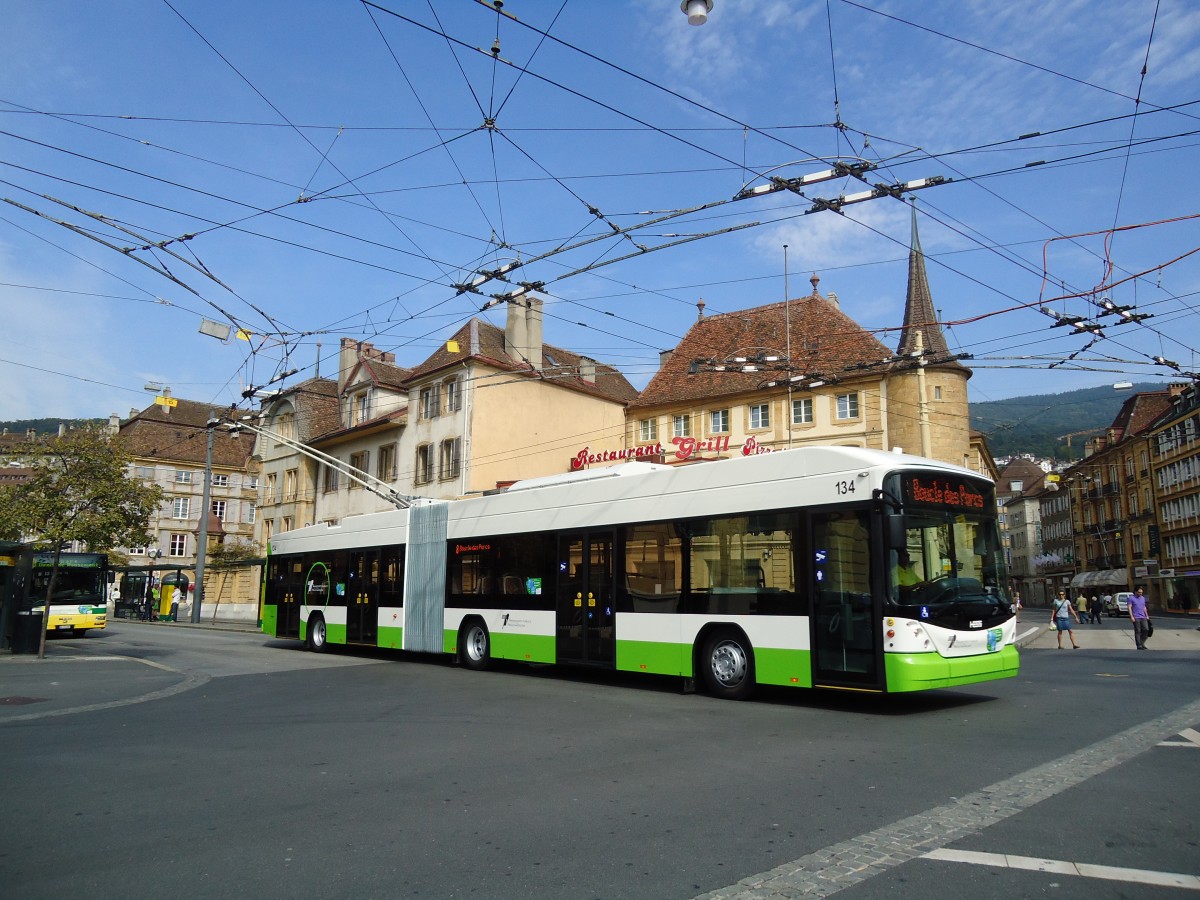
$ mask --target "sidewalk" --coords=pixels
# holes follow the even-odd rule
[[[1160,614],[1151,617],[1155,627],[1155,634],[1147,640],[1148,651],[1200,651],[1200,622],[1194,617]],[[1136,651],[1131,623],[1127,617],[1104,617],[1101,624],[1072,624],[1075,638],[1081,649],[1123,650]],[[1017,626],[1017,645],[1022,649],[1052,649],[1058,646],[1057,633],[1049,628],[1050,609],[1024,608],[1021,622]],[[1070,647],[1070,640],[1064,636],[1063,647]]]

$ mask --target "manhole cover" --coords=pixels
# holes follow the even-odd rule
[[[10,696],[6,697],[0,697],[0,706],[12,706],[27,705],[42,702],[46,702],[47,698],[26,697],[18,696]]]

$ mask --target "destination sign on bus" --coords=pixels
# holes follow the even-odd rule
[[[978,486],[962,478],[946,475],[914,475],[904,474],[901,479],[902,491],[904,502],[927,506],[936,506],[959,510],[974,510],[981,511],[987,508],[985,495]]]

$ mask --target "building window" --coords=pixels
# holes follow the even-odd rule
[[[275,421],[275,430],[277,438],[287,440],[294,440],[296,435],[295,413],[291,410],[278,416]],[[283,443],[283,440],[277,440],[276,445]]]
[[[847,420],[859,418],[859,398],[857,393],[838,394],[836,398],[837,408],[837,420]]]
[[[211,484],[214,487],[229,487],[229,474],[213,474]]]
[[[658,423],[656,417],[647,419],[639,420],[638,425],[639,441],[653,441],[657,440],[658,434]]]
[[[181,484],[188,484],[192,483],[192,471],[177,470],[175,473],[175,482]]]
[[[169,553],[170,557],[177,558],[183,557],[187,555],[187,534],[172,533],[170,536],[170,545]]]
[[[764,429],[770,427],[770,412],[768,403],[764,403],[749,406],[749,425],[750,429]]]
[[[395,480],[397,475],[396,466],[396,456],[397,448],[396,444],[382,445],[378,450],[377,473],[377,478],[382,481],[389,482]]]
[[[461,439],[455,438],[443,441],[440,446],[439,461],[439,478],[443,481],[457,478],[460,473],[460,455]]]
[[[146,547],[135,547],[128,550],[130,556],[144,556],[146,553]]]
[[[672,417],[672,437],[689,437],[691,432],[690,421],[690,415],[685,414],[683,415],[676,415]]]
[[[366,474],[369,466],[369,451],[361,451],[350,454],[349,463],[352,468],[362,473]],[[355,481],[351,480],[349,486],[350,491],[360,488],[360,484]]]
[[[277,473],[270,473],[267,475],[266,492],[266,501],[273,504],[278,502],[277,487]]]
[[[710,412],[710,428],[711,432],[716,434],[729,433],[730,429],[729,409],[723,409],[721,410],[715,410]]]
[[[149,480],[153,478],[154,474],[153,468],[148,466],[136,466],[134,470],[135,471],[135,475],[138,479]]]
[[[814,420],[813,415],[813,411],[814,407],[812,398],[805,398],[793,400],[792,407],[792,423],[795,425],[803,425],[812,424]]]
[[[461,410],[461,383],[459,379],[455,378],[444,381],[447,413]]]
[[[934,400],[942,400],[942,390],[941,386],[934,386]]]
[[[255,502],[247,502],[245,509],[245,518],[244,520],[245,524],[255,524],[256,516],[257,507]]]
[[[190,498],[186,497],[181,497],[173,499],[172,512],[172,518],[177,519],[185,519],[189,518],[190,510]]]
[[[273,535],[275,528],[275,523],[273,519],[264,520],[264,526],[263,531],[265,540],[269,542]]]
[[[367,421],[370,415],[369,402],[369,392],[363,391],[354,395],[352,399],[351,424],[357,424]]]
[[[326,464],[323,467],[323,491],[326,493],[336,492],[339,487],[339,470],[334,466]]]
[[[284,502],[294,502],[297,498],[297,494],[299,469],[289,469],[285,471]]]
[[[433,384],[421,389],[420,394],[420,418],[426,420],[434,418],[438,416],[440,411],[440,384]]]
[[[433,480],[434,464],[432,444],[424,444],[417,447],[416,452],[416,465],[415,480],[416,484],[427,484]]]
[[[223,500],[215,500],[211,502],[212,514],[216,516],[220,521],[224,522],[226,516],[227,502]]]
[[[259,477],[256,475],[248,476],[248,486],[250,489],[257,490],[259,486]]]
[[[293,518],[289,516],[287,517],[283,517],[281,525],[281,530],[285,532],[293,530]]]

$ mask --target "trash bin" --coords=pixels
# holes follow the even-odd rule
[[[43,618],[41,612],[29,611],[19,611],[16,616],[12,642],[12,654],[36,654],[39,649]]]

